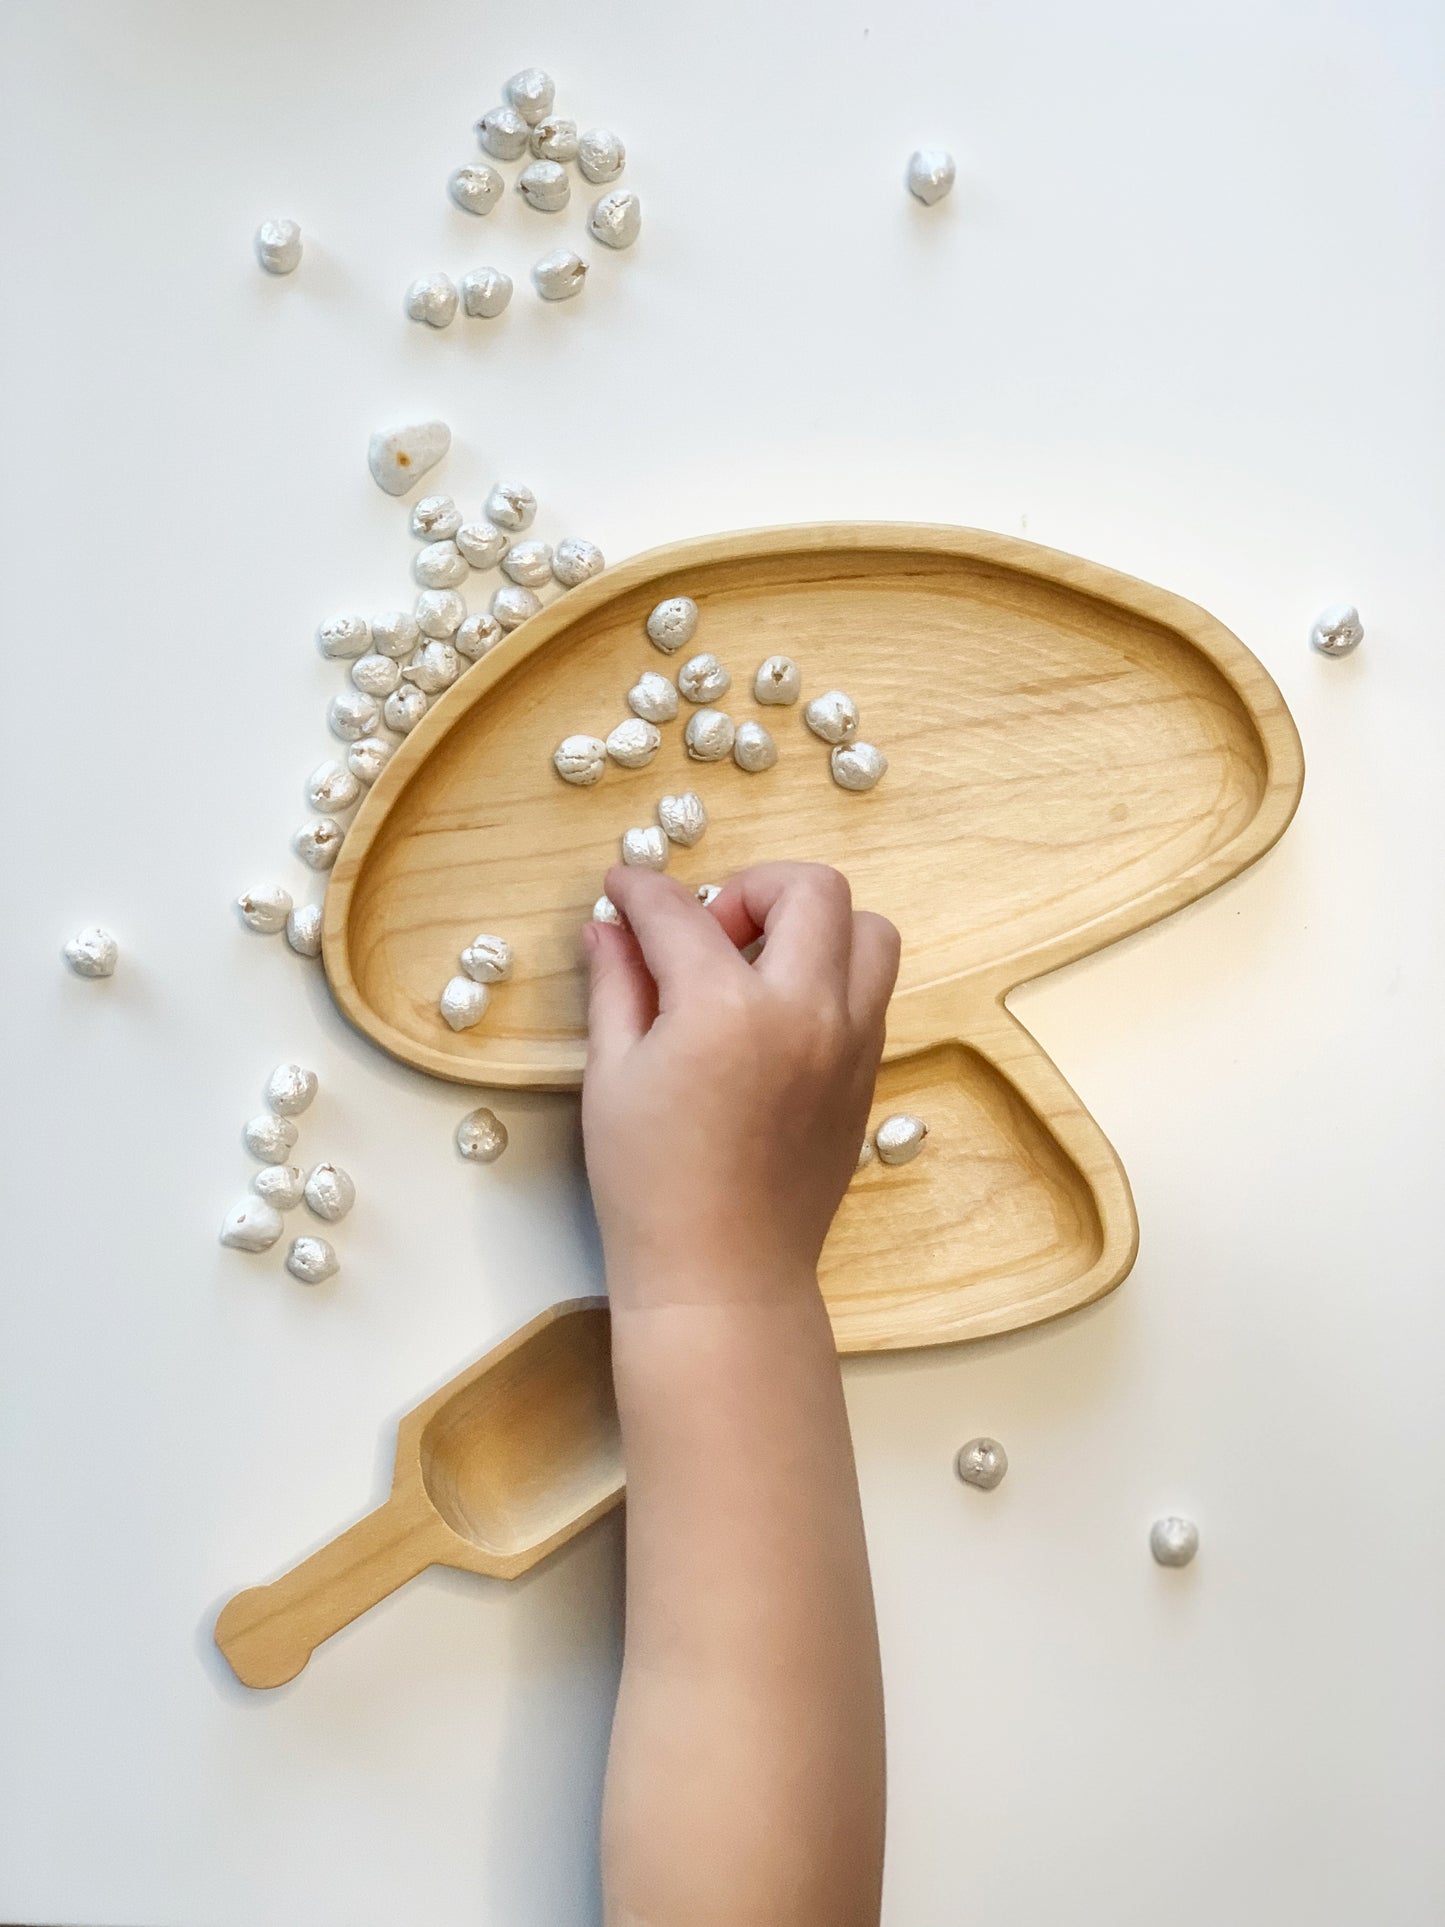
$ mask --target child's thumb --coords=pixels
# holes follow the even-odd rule
[[[592,921],[585,927],[584,941],[589,967],[589,1051],[594,1057],[627,1049],[647,1032],[656,1015],[656,989],[633,934],[623,927]]]

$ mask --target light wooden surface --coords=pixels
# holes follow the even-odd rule
[[[466,673],[399,749],[352,824],[327,890],[324,956],[331,987],[346,1016],[384,1048],[423,1071],[468,1084],[575,1087],[586,1048],[580,933],[625,828],[651,822],[659,795],[694,787],[708,805],[710,828],[695,849],[672,851],[670,871],[686,883],[714,882],[763,857],[825,860],[849,874],[857,900],[892,917],[904,938],[879,1106],[918,1108],[935,1126],[927,1151],[904,1171],[865,1171],[850,1194],[826,1251],[822,1278],[842,1350],[874,1350],[976,1337],[1049,1318],[1110,1290],[1133,1263],[1137,1228],[1124,1174],[1108,1143],[1055,1067],[1003,1008],[1010,989],[1171,913],[1252,863],[1283,833],[1298,800],[1304,772],[1297,733],[1275,684],[1239,640],[1194,604],[1086,561],[996,534],[925,526],[838,524],[726,535],[673,546],[633,560],[560,599]],[[734,681],[717,706],[765,721],[782,752],[771,772],[691,762],[682,745],[687,703],[651,765],[578,790],[554,776],[550,753],[567,733],[604,734],[627,713],[624,693],[645,668],[670,672],[703,647],[722,658]],[[859,702],[863,735],[891,758],[883,783],[862,796],[839,789],[801,708],[756,705],[752,672],[774,650],[801,662],[806,697],[838,686]],[[518,961],[480,1026],[453,1034],[436,1002],[463,946],[482,928],[507,937]],[[687,593],[700,604],[696,642],[666,659],[645,638],[644,616],[661,596]],[[904,1277],[885,1259],[905,1238],[917,1258]]]
[[[235,1594],[217,1619],[214,1638],[240,1680],[251,1687],[275,1687],[300,1673],[315,1647],[428,1566],[439,1565],[501,1578],[518,1576],[621,1501],[623,1485],[619,1434],[612,1386],[606,1301],[571,1300],[549,1308],[415,1408],[399,1424],[393,1482],[386,1501],[275,1581]]]

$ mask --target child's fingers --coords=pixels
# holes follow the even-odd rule
[[[764,974],[795,989],[815,988],[821,974],[833,977],[841,999],[847,984],[853,937],[850,888],[840,872],[822,864],[779,862],[754,865],[731,879],[709,908],[735,945],[743,947],[763,935],[768,939],[756,967]]]
[[[589,1052],[596,1057],[629,1048],[648,1031],[657,1013],[656,989],[636,940],[628,930],[616,926],[592,922],[584,926],[584,943],[589,965]]]
[[[854,913],[852,950],[849,977],[849,1007],[855,1022],[866,1027],[881,1026],[897,977],[901,951],[901,936],[890,920],[876,913],[865,911]]]
[[[736,952],[715,919],[709,915],[693,893],[666,876],[641,867],[617,865],[606,874],[606,891],[627,921],[655,982],[660,1006],[678,1002],[690,986],[722,969],[738,967]]]

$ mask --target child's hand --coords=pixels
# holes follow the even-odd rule
[[[883,1042],[885,1012],[899,966],[899,934],[883,916],[853,910],[847,880],[822,865],[777,863],[743,871],[708,908],[674,880],[642,868],[614,867],[605,884],[629,928],[592,923],[584,934],[591,968],[590,1046],[582,1099],[586,1156],[614,1303],[627,1304],[766,1298],[799,1285],[811,1289],[822,1243],[857,1162]],[[739,951],[762,935],[767,940],[755,964],[745,962]]]

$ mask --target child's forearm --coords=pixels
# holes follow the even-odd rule
[[[610,1927],[871,1927],[878,1919],[884,1809],[882,1696],[872,1598],[848,1424],[830,1326],[812,1275],[748,1286],[745,1280],[612,1281],[614,1365],[628,1476],[626,1657],[609,1762],[603,1854]]]

